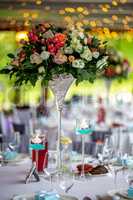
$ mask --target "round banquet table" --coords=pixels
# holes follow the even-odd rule
[[[41,179],[41,181],[39,182],[31,182],[27,184],[24,183],[25,178],[28,171],[30,167],[30,163],[13,166],[8,166],[0,167],[0,199],[3,200],[9,200],[14,196],[12,195],[21,194],[28,194],[42,190],[50,190],[50,184],[48,180]],[[102,195],[107,194],[108,191],[116,189],[115,186],[114,182],[114,178],[110,175],[105,175],[107,176],[96,177],[90,178],[86,180],[82,181],[83,180],[75,180],[74,184],[70,191],[67,194],[71,196],[74,196],[81,200],[86,196],[90,196],[94,200],[96,195]],[[121,172],[120,172],[118,176],[118,181],[117,188],[123,188],[127,186],[127,184]],[[64,191],[58,186],[60,185],[55,182],[54,181],[53,186],[57,191],[59,193],[64,195]]]

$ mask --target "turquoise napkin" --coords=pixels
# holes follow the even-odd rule
[[[18,153],[14,151],[15,152],[11,151],[7,151],[3,153],[4,160],[12,160],[16,158],[18,154]]]
[[[49,192],[41,191],[39,192],[35,195],[35,200],[61,200],[60,196],[54,191]]]
[[[90,128],[91,129],[81,129],[77,128],[76,131],[77,136],[78,134],[81,135],[91,134],[94,130]]]
[[[29,147],[30,149],[37,150],[44,150],[45,149],[45,145],[43,144],[30,144]]]
[[[129,187],[128,190],[128,196],[129,198],[133,198],[133,187]]]

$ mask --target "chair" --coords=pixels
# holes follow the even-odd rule
[[[28,153],[29,151],[28,144],[29,146],[29,139],[25,132],[25,126],[26,125],[22,124],[13,123],[13,128],[15,133],[15,137],[17,137],[19,132],[19,137],[21,139],[18,139],[22,142],[19,144],[18,151],[21,153]]]
[[[4,150],[3,149],[3,137],[1,133],[0,135],[0,151]]]
[[[13,123],[13,128],[15,132],[19,132],[21,134],[19,135],[24,135],[25,133],[25,125],[23,124],[19,124]]]

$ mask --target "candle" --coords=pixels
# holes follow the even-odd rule
[[[80,125],[80,128],[83,129],[88,129],[88,124],[86,119],[83,119]]]

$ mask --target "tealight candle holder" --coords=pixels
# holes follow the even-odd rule
[[[82,168],[81,177],[84,177],[85,175],[84,171],[85,157],[85,139],[86,135],[88,135],[92,134],[94,130],[94,125],[91,123],[92,122],[86,119],[78,120],[77,118],[76,123],[76,135],[81,135],[82,145]]]

